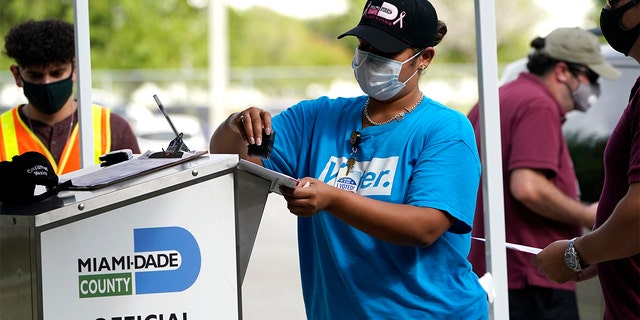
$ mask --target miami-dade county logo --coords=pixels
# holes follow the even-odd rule
[[[128,295],[139,294],[149,294],[184,291],[192,285],[198,278],[201,266],[201,254],[197,241],[190,232],[180,227],[159,227],[155,228],[142,228],[133,230],[134,254],[121,256],[78,258],[79,288],[79,298],[85,298]]]

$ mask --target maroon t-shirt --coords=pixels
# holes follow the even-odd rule
[[[610,216],[619,202],[627,193],[629,184],[640,182],[640,78],[638,78],[632,92],[632,97],[607,143],[604,156],[605,178],[596,218],[595,227],[601,226]],[[598,273],[605,301],[605,312],[604,319],[640,319],[640,254],[629,258],[605,262],[598,264]]]
[[[49,125],[38,121],[29,119],[24,113],[23,106],[20,106],[19,114],[22,119],[34,132],[50,152],[58,163],[69,136],[73,127],[78,121],[78,112],[53,125]],[[122,117],[112,112],[110,114],[111,136],[111,151],[123,149],[131,149],[133,154],[139,154],[140,151],[137,139],[128,122]]]
[[[562,134],[561,127],[565,114],[561,107],[548,90],[538,78],[527,73],[522,73],[517,79],[500,87],[500,109],[505,222],[505,234],[507,242],[542,248],[556,240],[572,238],[582,234],[581,226],[562,223],[548,219],[534,212],[515,199],[510,192],[510,174],[514,169],[523,168],[542,170],[561,191],[571,198],[578,199],[578,190],[577,181],[566,142]],[[507,249],[508,289],[521,289],[528,285],[568,290],[575,290],[575,283],[560,284],[547,280],[532,264],[533,255]],[[476,273],[481,276],[486,272],[485,251],[484,243],[473,240],[469,258]],[[474,237],[484,238],[484,220],[482,194],[480,189],[477,202],[472,233]],[[480,146],[480,129],[479,108],[477,104],[469,113],[469,118],[474,127],[477,142]]]

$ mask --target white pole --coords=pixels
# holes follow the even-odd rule
[[[481,149],[483,176],[482,184],[484,207],[484,218],[486,242],[486,251],[487,271],[493,275],[496,297],[490,308],[491,319],[509,320],[506,256],[503,191],[500,121],[498,86],[497,50],[495,14],[495,0],[475,0],[476,41],[477,45],[481,135]]]
[[[74,0],[75,36],[75,40],[77,73],[78,111],[78,117],[80,141],[81,164],[81,168],[88,167],[94,165],[93,144],[92,113],[92,106],[91,90],[92,86],[91,69],[89,18],[88,0]]]
[[[225,118],[227,111],[225,107],[226,95],[227,87],[229,79],[229,50],[227,12],[227,5],[225,0],[209,0],[209,81],[209,125],[212,133],[215,129]]]

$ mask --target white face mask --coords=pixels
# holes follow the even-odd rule
[[[401,62],[391,59],[379,56],[369,52],[357,48],[352,63],[355,77],[363,92],[375,99],[381,101],[385,101],[390,99],[403,89],[405,85],[419,71],[417,70],[405,82],[399,82],[398,78],[403,65],[416,57],[422,53],[422,50],[405,61]]]
[[[575,91],[572,91],[572,94],[575,105],[575,110],[585,112],[595,104],[598,100],[600,93],[600,89],[598,84],[592,84],[580,83],[578,87]]]

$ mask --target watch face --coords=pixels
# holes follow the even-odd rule
[[[565,251],[564,259],[565,257],[565,263],[568,268],[577,272],[581,270],[581,268],[579,264],[577,254],[573,246],[573,242],[572,244],[571,242]]]
[[[566,254],[565,257],[565,262],[568,268],[575,270],[576,266],[575,261],[571,255],[570,254]]]

